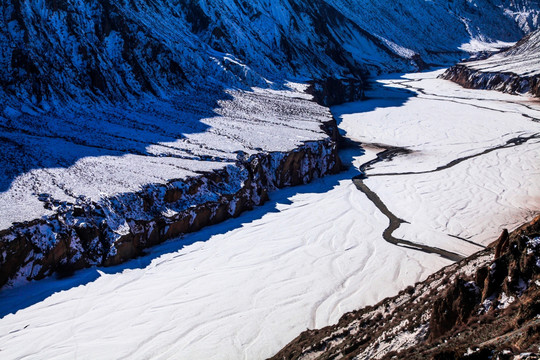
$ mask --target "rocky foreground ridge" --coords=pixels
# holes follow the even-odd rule
[[[496,242],[486,249],[443,269],[432,275],[425,281],[409,287],[395,297],[386,299],[376,305],[345,314],[336,325],[317,330],[307,330],[289,344],[271,359],[482,359],[537,359],[540,349],[540,215],[510,234],[505,230]]]
[[[491,56],[486,59],[461,63],[450,68],[440,77],[453,81],[467,88],[485,89],[496,90],[513,94],[530,94],[540,98],[540,30],[537,31],[526,36],[515,45],[505,51]]]

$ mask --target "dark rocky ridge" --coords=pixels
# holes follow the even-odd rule
[[[104,203],[86,202],[82,201],[76,204],[60,203],[51,200],[49,206],[57,212],[54,216],[25,223],[20,223],[0,232],[0,287],[13,280],[37,280],[55,273],[67,275],[77,269],[95,265],[115,265],[139,255],[146,248],[170,239],[228,219],[265,202],[268,191],[278,188],[303,184],[321,176],[339,172],[341,167],[336,144],[338,134],[335,120],[322,125],[330,136],[327,140],[307,143],[288,153],[263,153],[246,158],[239,157],[236,165],[227,167],[223,170],[188,179],[162,184],[149,185],[139,192],[118,195]],[[114,222],[125,220],[129,226],[121,234],[113,230]],[[172,215],[162,213],[164,206],[175,209]]]
[[[307,330],[271,359],[368,359],[372,358],[393,359],[499,359],[538,358],[540,338],[540,215],[533,220],[509,234],[505,230],[497,241],[485,250],[479,252],[430,276],[427,280],[406,289],[395,297],[385,299],[376,305],[345,314],[336,325],[317,330]]]
[[[524,94],[529,93],[540,98],[540,75],[532,76],[526,76],[510,73],[484,72],[472,69],[465,64],[459,64],[448,69],[445,73],[441,75],[441,78],[455,82],[465,88],[495,90],[513,94]]]
[[[361,100],[364,98],[364,93],[367,88],[367,84],[366,79],[359,79],[349,78],[341,79],[329,77],[323,80],[316,80],[310,81],[310,84],[306,91],[308,93],[313,95],[313,99],[320,105],[329,107],[343,103]]]

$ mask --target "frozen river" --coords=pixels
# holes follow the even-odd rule
[[[440,72],[385,77],[377,82],[365,101],[334,107],[333,112],[350,146],[340,152],[343,160],[351,165],[349,170],[306,185],[273,192],[268,203],[239,217],[152,249],[148,255],[115,268],[87,269],[63,280],[50,279],[0,293],[0,359],[122,359],[262,359],[272,355],[306,328],[320,327],[336,322],[343,313],[376,302],[424,278],[459,257],[470,255],[495,239],[503,227],[512,229],[540,211],[540,104],[532,99],[493,92],[463,89],[447,81],[435,79]],[[364,168],[367,177],[360,175],[360,166],[377,158],[377,154],[389,149],[381,159]]]

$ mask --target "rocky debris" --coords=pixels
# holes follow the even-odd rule
[[[430,276],[427,280],[406,289],[395,297],[383,300],[379,304],[346,314],[339,320],[338,324],[318,330],[307,330],[271,359],[465,359],[537,359],[540,348],[540,215],[510,234],[505,230],[499,239],[489,247]]]
[[[513,94],[530,94],[540,98],[540,58],[538,55],[540,52],[540,30],[537,31],[526,36],[516,44],[510,48],[502,52],[491,56],[485,59],[472,61],[461,63],[448,69],[441,77],[455,82],[466,88],[487,89],[496,90]]]
[[[145,248],[233,217],[266,201],[268,190],[307,183],[315,178],[340,171],[341,165],[336,146],[337,126],[333,121],[323,126],[334,137],[319,141],[307,142],[291,152],[273,152],[256,154],[245,158],[241,156],[235,165],[228,166],[223,169],[185,180],[172,181],[167,184],[149,184],[139,192],[122,194],[99,202],[81,200],[76,203],[58,202],[43,195],[41,200],[55,211],[55,215],[24,223],[18,223],[0,232],[0,286],[41,279],[56,272],[60,276],[67,275],[77,269],[95,265],[115,265],[139,255]]]
[[[452,329],[458,326],[466,324],[480,300],[480,295],[479,290],[475,283],[469,282],[462,279],[457,279],[453,285],[447,291],[446,296],[437,299],[434,304],[430,321],[429,328],[430,339],[438,339]]]

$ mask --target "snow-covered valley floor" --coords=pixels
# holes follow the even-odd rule
[[[503,227],[514,228],[540,211],[540,104],[531,99],[487,91],[465,90],[450,82],[436,79],[438,72],[386,77],[380,80],[368,94],[369,100],[335,107],[333,111],[343,132],[350,140],[363,142],[362,148],[353,145],[341,152],[343,160],[353,164],[348,171],[318,180],[308,185],[280,190],[271,194],[269,203],[239,217],[156,247],[147,255],[117,267],[84,270],[67,279],[49,279],[0,292],[0,359],[122,359],[262,359],[272,355],[306,328],[321,327],[337,321],[343,313],[378,301],[423,278],[451,262],[448,257],[386,242],[382,235],[389,224],[389,217],[381,209],[404,221],[391,234],[394,238],[463,256],[471,254],[493,240]],[[360,174],[358,168],[388,147],[407,148],[410,152],[374,164],[366,169],[367,179],[360,181],[380,200],[377,205],[351,179]]]

